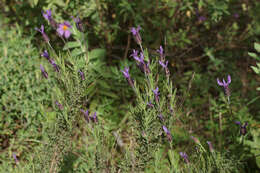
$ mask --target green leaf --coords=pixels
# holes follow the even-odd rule
[[[260,53],[260,44],[256,43],[254,43],[254,47],[257,51],[258,52]]]
[[[251,67],[256,74],[260,74],[258,73],[260,72],[258,68],[254,66],[251,66]]]
[[[64,47],[63,50],[68,50],[68,49],[80,47],[80,43],[75,41],[71,42],[67,42]]]
[[[260,61],[260,59],[257,55],[257,54],[250,52],[248,52],[248,55],[259,61]]]
[[[84,53],[80,48],[75,48],[77,49],[73,49],[72,53],[71,51],[71,56],[74,57],[78,56]]]
[[[103,58],[104,58],[106,54],[106,50],[104,49],[99,48],[97,49],[93,49],[93,50],[89,52],[89,55],[90,59]]]

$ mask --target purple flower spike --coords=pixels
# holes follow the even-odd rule
[[[130,76],[129,72],[129,68],[127,67],[126,66],[124,70],[122,70],[122,72],[124,76],[127,80],[130,86],[133,87],[134,87],[134,83]]]
[[[139,46],[142,42],[141,37],[139,32],[141,28],[139,25],[137,28],[133,27],[132,26],[131,31],[138,45],[139,43]]]
[[[46,10],[46,12],[43,11],[42,14],[44,18],[48,21],[49,21],[49,22],[54,29],[58,28],[57,27],[57,23],[52,17],[51,10]]]
[[[248,122],[245,122],[243,125],[240,121],[236,121],[235,123],[240,126],[240,135],[244,135],[242,136],[246,135],[247,131],[246,126],[247,128]]]
[[[61,111],[62,109],[63,111],[63,106],[57,101],[55,103]]]
[[[207,143],[209,146],[209,148],[210,152],[214,152],[214,149],[211,142],[209,141],[207,141]]]
[[[159,64],[165,69],[166,69],[168,65],[168,61],[167,60],[165,64],[161,61],[159,59]]]
[[[163,122],[164,120],[164,118],[162,114],[159,114],[158,116],[161,121]]]
[[[164,51],[161,45],[160,47],[157,51],[160,55],[160,57],[163,57],[164,53],[163,55],[163,52]]]
[[[40,68],[43,76],[47,79],[48,78],[48,74],[45,70],[43,66],[40,64]]]
[[[69,38],[71,34],[70,30],[69,30],[71,27],[70,23],[66,21],[62,24],[59,24],[59,26],[57,30],[57,31],[60,36],[64,36],[65,38]]]
[[[87,122],[88,124],[90,120],[90,119],[88,110],[84,111],[83,109],[79,110],[84,114],[84,117]]]
[[[50,59],[50,62],[53,67],[57,73],[58,71],[59,73],[60,69],[59,66],[56,64],[54,60]]]
[[[170,132],[167,128],[166,126],[162,126],[163,129],[166,134],[169,141],[170,143],[172,141],[172,137]]]
[[[50,41],[49,38],[44,31],[44,24],[43,26],[42,24],[40,29],[36,27],[35,30],[39,31],[42,35],[46,43],[47,42],[48,43]]]
[[[227,80],[228,78],[227,83],[223,78],[223,82],[221,82],[217,77],[217,82],[219,86],[223,86],[224,90],[225,93],[228,98],[229,101],[230,93],[229,85],[231,82],[231,77],[229,74],[228,77]]]
[[[191,139],[197,144],[200,144],[200,142],[196,137],[192,136],[191,135]]]
[[[179,153],[180,155],[188,165],[189,162],[188,157],[186,153],[185,152],[181,152]]]
[[[98,122],[98,118],[97,117],[96,112],[95,112],[92,117],[91,117],[94,123],[97,123]]]
[[[84,79],[85,81],[85,76],[83,72],[80,70],[78,71],[81,77],[82,82]]]
[[[76,24],[76,28],[81,32],[85,32],[84,31],[83,23],[82,22],[78,16],[76,18],[72,16],[73,19]]]
[[[44,50],[44,51],[41,55],[41,56],[46,58],[48,61],[50,58],[50,57],[47,51],[48,50]]]
[[[12,154],[12,155],[14,159],[16,164],[19,164],[19,161],[15,153]]]
[[[153,89],[153,94],[154,92],[156,102],[159,103],[159,96],[160,92],[159,94],[159,88],[157,87],[154,91]]]

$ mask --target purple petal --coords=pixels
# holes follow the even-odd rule
[[[227,84],[230,84],[231,82],[231,77],[232,76],[228,75],[228,79]]]
[[[66,30],[64,36],[66,37],[64,38],[69,38],[71,34],[72,33],[68,30]]]
[[[61,37],[64,33],[64,31],[62,27],[60,25],[59,28],[57,30],[58,33]]]
[[[220,81],[218,77],[217,80],[218,85],[222,86],[225,85],[221,82]]]

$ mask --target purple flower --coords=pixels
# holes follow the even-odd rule
[[[243,124],[239,121],[236,121],[235,123],[240,126],[240,135],[246,135],[247,131],[246,126],[247,128],[248,122],[246,122],[242,125]]]
[[[168,61],[167,60],[165,64],[161,61],[159,59],[159,64],[165,69],[166,69],[168,65]]]
[[[144,63],[144,58],[143,53],[140,53],[140,58],[138,55],[138,51],[134,49],[132,54],[129,56],[132,56],[136,61],[140,63]]]
[[[84,31],[83,23],[82,22],[78,16],[76,18],[72,16],[73,19],[76,24],[76,28],[81,32],[85,32]]]
[[[214,152],[214,149],[211,142],[209,141],[207,141],[207,143],[209,146],[209,148],[210,152]]]
[[[170,143],[172,141],[172,137],[170,132],[167,128],[166,126],[162,126],[163,129],[166,134],[169,141]]]
[[[204,16],[199,16],[198,18],[199,22],[204,22],[206,19],[206,17]]]
[[[96,111],[91,118],[94,123],[97,123],[98,121],[98,117],[97,119]]]
[[[164,118],[162,114],[159,114],[158,116],[161,121],[163,122],[164,120]]]
[[[231,77],[229,74],[227,79],[228,79],[227,83],[223,78],[223,82],[221,82],[217,77],[217,82],[219,86],[223,86],[224,87],[224,91],[226,95],[228,98],[229,100],[230,94],[229,85],[231,82]]]
[[[154,91],[153,89],[153,94],[154,92],[156,102],[159,103],[159,96],[160,92],[159,94],[159,88],[157,87]]]
[[[191,135],[191,139],[197,144],[200,144],[200,142],[196,137],[192,136]]]
[[[47,79],[48,78],[48,74],[45,70],[43,66],[40,64],[40,68],[43,76]]]
[[[45,14],[43,10],[42,14],[43,16],[47,21],[49,21],[51,25],[55,30],[57,27],[57,22],[53,19],[51,14],[51,10],[46,10],[46,12]]]
[[[36,27],[35,30],[39,31],[42,35],[46,43],[47,42],[48,43],[50,41],[49,38],[44,31],[44,24],[43,26],[42,24],[40,29]]]
[[[50,58],[50,57],[47,51],[48,50],[44,50],[44,51],[41,55],[41,56],[46,58],[48,61]]]
[[[61,111],[62,109],[63,111],[63,106],[57,101],[55,103]]]
[[[137,43],[137,44],[141,44],[142,42],[141,37],[139,32],[141,28],[139,25],[137,28],[133,27],[132,26],[131,31]]]
[[[148,102],[147,105],[148,106],[151,108],[155,106],[150,102]]]
[[[163,57],[164,56],[163,51],[164,51],[161,45],[160,47],[157,51],[160,55],[160,57]]]
[[[60,71],[59,67],[55,62],[54,60],[50,59],[50,61],[49,61],[57,73],[58,72]]]
[[[69,38],[71,34],[70,30],[68,29],[72,27],[71,26],[69,22],[65,21],[63,24],[59,24],[59,26],[57,30],[57,31],[60,36],[64,36],[65,38]]]
[[[84,111],[83,109],[79,110],[84,114],[84,117],[87,122],[88,124],[90,120],[90,119],[88,110]]]
[[[185,152],[181,152],[179,153],[182,158],[183,158],[188,165],[189,162],[188,157],[186,153]]]
[[[124,76],[127,80],[130,86],[133,87],[134,87],[134,85],[133,81],[130,76],[129,72],[129,68],[127,67],[124,68],[126,69],[122,70],[122,72]]]
[[[19,165],[19,161],[15,153],[12,154],[12,155],[17,165],[18,163]]]
[[[80,75],[82,80],[85,80],[85,76],[83,72],[80,70],[78,70],[78,71]]]

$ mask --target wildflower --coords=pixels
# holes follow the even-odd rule
[[[151,108],[155,106],[150,102],[148,102],[147,105],[148,106]]]
[[[51,25],[55,30],[57,27],[57,22],[53,19],[51,14],[51,10],[46,10],[46,12],[45,14],[43,10],[42,14],[43,16],[47,21],[49,21]]]
[[[19,161],[15,153],[12,154],[12,155],[17,165],[18,163],[19,165]]]
[[[137,28],[133,27],[132,26],[131,31],[137,43],[137,44],[141,45],[142,42],[141,37],[139,32],[141,28],[139,25]]]
[[[167,128],[166,126],[162,126],[163,129],[166,134],[169,141],[170,143],[172,141],[172,137],[170,132]]]
[[[246,135],[247,131],[246,126],[247,128],[248,122],[246,122],[242,125],[243,124],[239,121],[236,121],[235,123],[240,126],[240,135]]]
[[[163,122],[164,120],[164,118],[162,114],[159,114],[158,116],[161,121]]]
[[[230,93],[229,85],[231,82],[231,77],[232,76],[228,75],[228,81],[226,82],[223,78],[223,82],[221,82],[217,77],[217,82],[219,86],[223,86],[224,87],[224,91],[226,95],[228,98],[229,101]]]
[[[204,16],[199,16],[198,18],[199,22],[204,22],[206,19],[206,17]]]
[[[193,140],[196,144],[200,144],[200,142],[196,137],[192,136],[191,135],[191,139],[193,139]]]
[[[167,60],[165,64],[161,61],[159,59],[159,63],[165,70],[167,68],[168,62]]]
[[[84,111],[82,108],[81,111],[84,115],[84,117],[87,122],[88,124],[90,120],[90,119],[88,110]]]
[[[80,75],[82,80],[86,80],[85,79],[84,73],[80,70],[78,70],[78,71]]]
[[[180,155],[188,165],[189,162],[188,157],[186,153],[185,152],[181,152],[179,153]]]
[[[97,119],[96,111],[91,118],[94,123],[97,123],[98,121],[98,117]]]
[[[55,62],[54,60],[50,59],[49,61],[51,65],[52,65],[56,72],[59,72],[60,71],[59,67]]]
[[[207,143],[209,146],[209,148],[210,152],[214,152],[214,149],[211,142],[209,141],[207,141]]]
[[[140,53],[140,58],[138,55],[138,51],[137,51],[134,49],[132,54],[129,56],[132,56],[140,65],[140,63],[144,63],[144,57],[142,53]]]
[[[47,79],[48,78],[48,74],[45,70],[43,66],[40,64],[40,68],[43,76]]]
[[[154,92],[156,102],[159,103],[159,96],[160,92],[159,94],[159,88],[157,87],[154,91],[153,89],[153,94]]]
[[[40,29],[36,27],[35,30],[39,31],[42,35],[44,40],[46,40],[44,41],[48,43],[50,41],[49,38],[44,31],[44,24],[43,26],[42,24]]]
[[[85,32],[84,31],[83,23],[82,22],[78,16],[75,18],[72,16],[73,19],[76,24],[77,29],[81,32]]]
[[[71,26],[69,22],[65,21],[63,24],[59,24],[59,26],[57,30],[58,34],[61,36],[65,35],[64,36],[65,38],[69,38],[71,34],[70,30],[68,29],[72,27]]]
[[[127,67],[124,68],[126,69],[122,70],[122,72],[124,76],[127,80],[130,86],[133,87],[134,87],[134,85],[133,81],[130,76],[129,72],[129,68]]]
[[[63,106],[57,101],[55,103],[61,111],[62,109],[63,111]]]
[[[160,48],[156,51],[160,54],[160,58],[163,63],[165,61],[165,57],[163,51],[164,51],[161,45]]]

